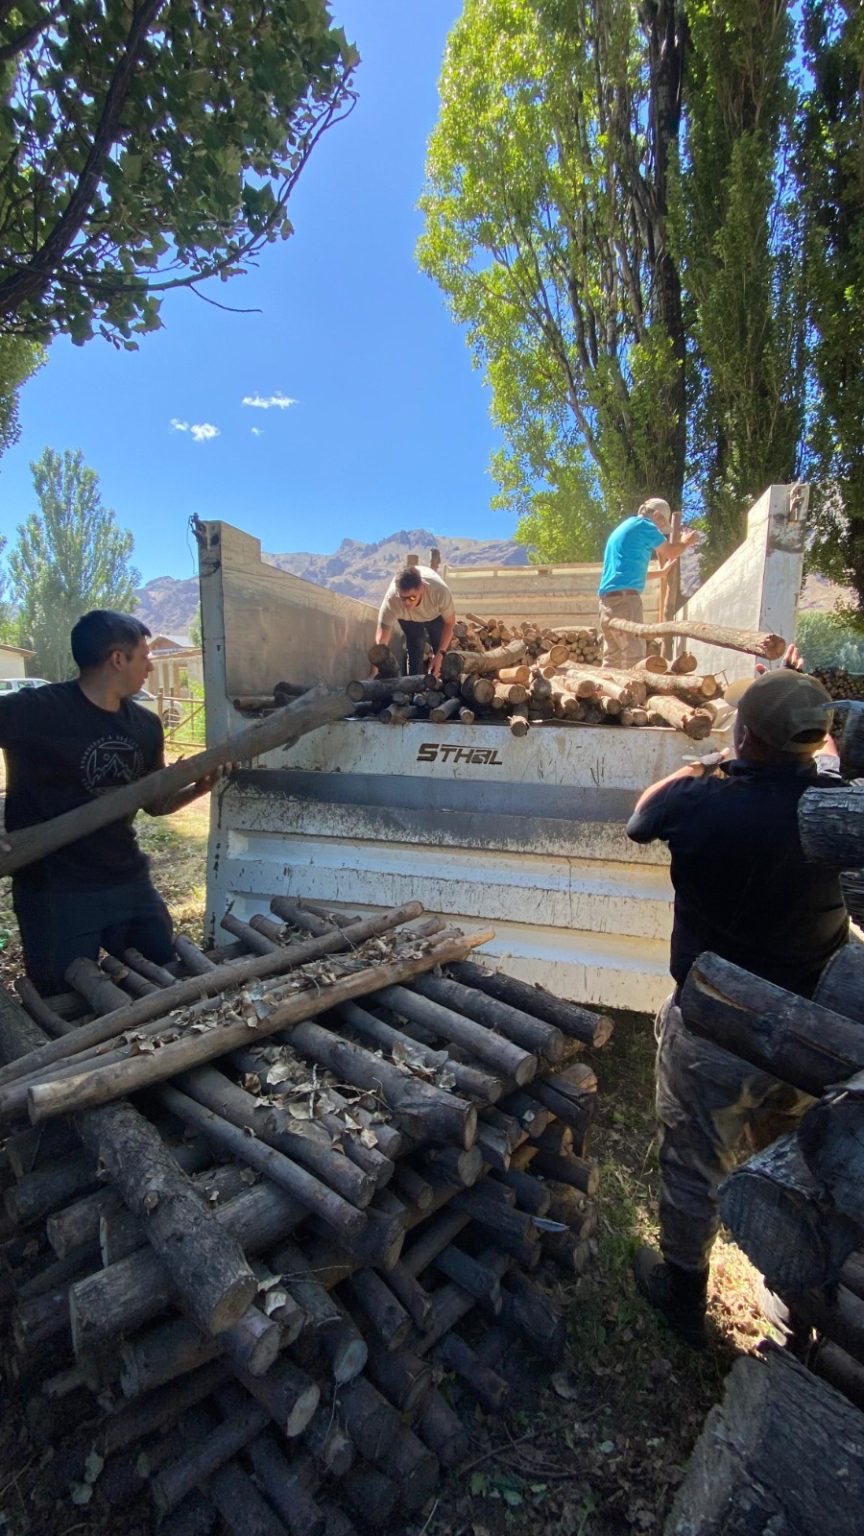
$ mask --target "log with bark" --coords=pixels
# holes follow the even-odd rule
[[[864,1073],[858,1073],[813,1105],[802,1118],[797,1133],[800,1149],[808,1168],[821,1187],[826,1190],[837,1210],[864,1227]]]
[[[151,1021],[164,1018],[172,1011],[246,982],[284,975],[326,955],[355,949],[369,938],[381,936],[420,916],[424,910],[419,902],[410,902],[341,929],[334,928],[326,934],[302,944],[282,947],[275,953],[236,960],[219,965],[205,975],[174,981],[172,986],[80,1027],[64,1038],[46,1042],[41,1034],[28,1036],[33,1042],[26,1051],[16,1051],[10,1034],[7,1065],[0,1070],[0,1084],[19,1082],[59,1062],[116,1038]]]
[[[474,962],[450,963],[447,970],[458,981],[553,1025],[564,1034],[591,1046],[599,1047],[605,1044],[611,1036],[613,1025],[610,1019],[556,996],[539,985],[533,985],[499,972],[490,972]]]
[[[833,1208],[804,1161],[796,1134],[788,1134],[748,1160],[725,1180],[720,1190],[720,1212],[739,1245],[764,1276],[769,1287],[785,1297],[795,1297],[812,1288],[833,1283],[844,1262],[861,1243],[860,1228]]]
[[[681,1009],[688,1028],[743,1059],[814,1096],[833,1084],[864,1068],[864,1030],[854,1021],[753,975],[711,953],[703,953],[692,966],[681,993]]]
[[[295,702],[221,743],[92,800],[49,821],[5,834],[11,851],[0,854],[0,875],[10,874],[107,825],[159,803],[227,763],[235,764],[254,759],[275,748],[291,745],[306,734],[348,714],[351,706],[346,696],[316,688]]]
[[[801,797],[798,807],[798,825],[802,848],[807,858],[843,869],[853,870],[864,866],[864,790],[858,786],[807,789]]]
[[[727,1379],[723,1403],[711,1410],[666,1524],[666,1536],[754,1536],[755,1532],[803,1533],[830,1531],[832,1536],[857,1536],[864,1493],[864,1419],[840,1394],[818,1380],[790,1355],[772,1349],[765,1359],[740,1358]]]
[[[732,627],[682,619],[646,624],[616,618],[608,621],[610,627],[621,632],[638,635],[647,638],[660,638],[666,636],[688,638],[711,646],[730,649],[758,656],[768,660],[776,660],[783,656],[788,642],[780,636],[770,633],[759,633]]]
[[[32,1123],[61,1114],[96,1107],[200,1065],[250,1042],[250,1027],[245,1021],[224,1025],[194,1036],[186,1035],[163,1045],[159,1051],[143,1055],[124,1052],[117,1061],[69,1076],[35,1081],[25,1094]],[[396,984],[424,970],[465,957],[476,945],[488,942],[493,930],[482,931],[444,944],[419,957],[376,965],[343,978],[314,994],[305,993],[280,1004],[256,1025],[258,1039],[294,1026],[296,1039],[319,1040],[324,1030],[313,1036],[316,1026],[296,1021],[309,1019],[331,1007],[378,990],[382,984]],[[279,956],[262,956],[259,963],[277,960]],[[7,1088],[0,1099],[8,1099],[11,1090]],[[350,930],[340,930],[336,937],[343,937]],[[449,1133],[442,1130],[441,1139],[449,1139]],[[328,943],[328,938],[313,942]]]

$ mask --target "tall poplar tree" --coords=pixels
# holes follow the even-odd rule
[[[129,563],[134,545],[132,534],[118,527],[114,512],[103,505],[97,473],[85,466],[81,451],[59,454],[46,447],[40,459],[31,465],[39,506],[18,529],[17,543],[9,558],[11,598],[17,614],[20,643],[34,649],[33,671],[54,682],[76,674],[68,636],[77,618],[92,608],[133,609],[140,575]]]

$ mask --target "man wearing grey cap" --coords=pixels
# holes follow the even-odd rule
[[[816,679],[794,670],[776,670],[760,676],[740,694],[733,732],[734,757],[716,770],[694,762],[643,792],[626,830],[636,843],[667,842],[675,897],[670,967],[677,989],[658,1012],[656,1084],[660,1173],[660,1254],[646,1247],[636,1254],[634,1269],[638,1288],[687,1342],[698,1348],[706,1343],[705,1319],[709,1258],[718,1227],[717,1186],[736,1163],[744,1135],[763,1146],[793,1124],[810,1102],[807,1096],[689,1032],[677,1003],[678,992],[697,956],[707,950],[798,995],[812,996],[823,968],[848,937],[848,919],[837,870],[807,862],[798,837],[797,810],[802,793],[813,785],[838,786],[838,774],[820,772],[815,761],[829,733],[833,710],[831,697]]]
[[[662,569],[676,561],[697,536],[693,531],[683,534],[680,542],[670,543],[667,536],[672,522],[669,503],[661,498],[650,498],[639,507],[637,514],[626,519],[615,528],[607,540],[598,592],[603,643],[603,666],[607,668],[629,668],[645,656],[646,646],[642,637],[613,629],[609,624],[610,619],[616,618],[643,623],[642,596],[652,555],[657,555]]]

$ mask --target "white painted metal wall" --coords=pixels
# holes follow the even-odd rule
[[[487,950],[509,971],[585,1003],[642,1011],[654,1010],[669,990],[668,957],[672,896],[665,848],[638,848],[625,837],[624,825],[642,787],[677,768],[692,746],[679,732],[549,723],[517,740],[498,722],[467,727],[416,722],[392,729],[370,721],[338,722],[238,773],[213,803],[208,882],[208,916],[214,932],[229,903],[241,918],[263,908],[272,894],[303,895],[351,911],[367,911],[412,899],[468,928],[493,924],[497,936]],[[303,652],[306,681],[336,680],[341,659],[321,652],[310,624],[327,634],[337,618],[348,654],[356,657],[370,637],[370,609],[320,589],[296,603],[298,580],[268,567],[265,578],[255,569],[248,541],[224,525],[206,524],[201,566],[208,738],[217,741],[243,723],[230,704],[230,635],[237,626],[235,607],[248,614],[266,582],[268,636],[259,658],[255,647],[244,646],[243,691],[260,692],[273,686],[273,656],[285,658],[282,674],[291,676],[291,658]],[[715,618],[731,621],[725,595]],[[724,744],[711,738],[700,751]]]

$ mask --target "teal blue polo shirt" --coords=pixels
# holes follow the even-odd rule
[[[653,551],[665,542],[665,536],[651,519],[636,514],[624,520],[610,534],[605,547],[603,566],[598,592],[601,597],[612,592],[631,589],[641,593],[645,588],[649,563]]]

